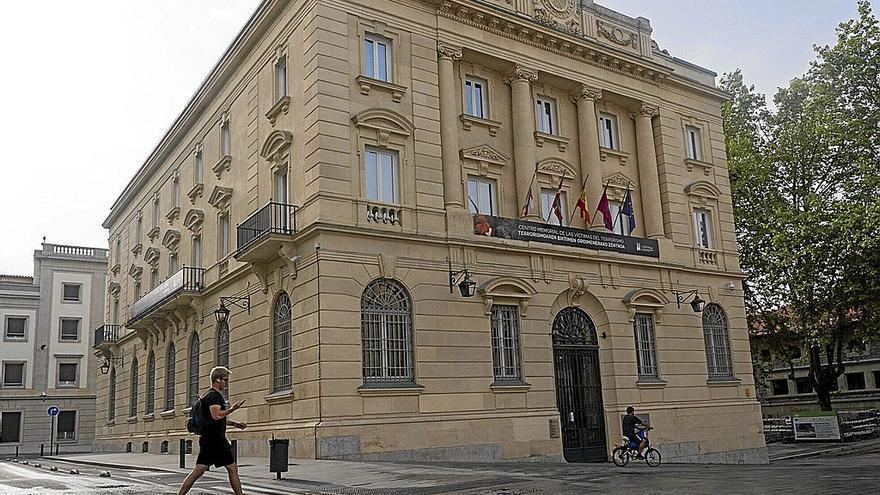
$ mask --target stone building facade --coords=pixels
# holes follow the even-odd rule
[[[95,376],[97,369],[91,350],[93,324],[103,320],[104,289],[107,275],[107,251],[102,249],[44,243],[39,250],[34,251],[34,276],[0,275],[0,323],[2,330],[0,345],[0,455],[41,453],[41,445],[47,454],[51,445],[58,445],[59,452],[88,452],[92,450],[95,420]],[[54,422],[47,412],[52,405],[60,410]]]
[[[725,95],[714,87],[714,74],[657,48],[647,18],[630,18],[585,0],[388,1],[263,1],[172,127],[118,198],[104,224],[120,255],[113,260],[106,308],[108,324],[96,352],[125,362],[99,379],[97,442],[102,450],[176,451],[188,405],[206,387],[209,368],[227,362],[232,371],[230,398],[248,400],[236,419],[249,423],[247,431],[230,433],[244,454],[266,454],[268,437],[291,438],[292,456],[308,458],[494,460],[534,457],[575,461],[604,460],[620,436],[620,417],[630,404],[649,417],[666,461],[766,462],[744,314],[720,111]],[[694,292],[709,303],[701,314],[677,303]],[[595,208],[605,192],[613,221],[609,232]],[[476,283],[475,295],[463,298],[449,280],[455,281]],[[222,301],[231,311],[226,324],[218,324],[214,313]],[[575,208],[583,189],[591,227]]]

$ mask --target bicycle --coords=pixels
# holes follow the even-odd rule
[[[627,465],[631,459],[639,459],[638,448],[639,444],[630,440],[628,437],[622,437],[623,443],[612,450],[612,460],[615,465],[619,467],[623,467]],[[650,446],[650,442],[647,437],[647,431],[653,428],[648,427],[637,430],[636,435],[647,443],[644,459],[648,466],[653,467],[658,467],[661,463],[661,455],[658,450]]]

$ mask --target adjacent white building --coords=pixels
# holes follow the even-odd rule
[[[93,341],[92,328],[101,327],[108,256],[106,249],[50,244],[44,242],[41,249],[34,251],[34,276],[0,275],[0,330],[3,334],[0,349],[0,455],[15,453],[28,454],[39,453],[42,445],[47,453],[51,443],[57,443],[61,452],[91,451],[94,436],[95,398],[95,373],[98,368],[91,352]],[[53,424],[47,410],[54,405],[61,409]]]

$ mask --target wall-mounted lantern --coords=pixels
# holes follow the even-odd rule
[[[697,289],[693,289],[693,290],[681,292],[674,292],[676,297],[677,307],[681,309],[681,304],[686,302],[693,296],[693,300],[689,303],[695,313],[700,313],[704,310],[705,301],[700,296]]]
[[[463,297],[471,297],[475,294],[476,282],[471,279],[469,271],[466,267],[462,270],[458,271],[452,271],[451,261],[447,256],[446,260],[448,265],[449,287],[450,293],[453,293],[453,287],[456,286],[459,288],[460,292]]]

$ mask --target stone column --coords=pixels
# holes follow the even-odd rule
[[[585,189],[586,191],[587,205],[592,225],[598,225],[598,229],[605,230],[603,222],[595,222],[596,209],[602,194],[603,190],[599,151],[599,137],[598,122],[595,107],[595,100],[602,98],[601,90],[584,85],[569,97],[577,106],[578,124],[578,137],[581,178],[578,187],[587,180]],[[588,227],[579,213],[575,219],[575,226]],[[576,204],[581,191],[576,189],[573,193],[579,195],[572,199],[572,205]]]
[[[458,110],[455,72],[453,63],[462,57],[462,49],[438,44],[438,58],[439,88],[441,153],[443,174],[444,196],[444,202],[447,210],[455,207],[464,208],[463,194],[462,171],[459,156],[460,145],[459,141]]]
[[[639,178],[641,194],[642,209],[646,236],[650,238],[657,238],[664,237],[664,229],[660,196],[659,177],[656,158],[656,154],[653,136],[652,117],[658,115],[658,108],[647,105],[641,105],[633,116],[635,120],[637,145],[637,155],[639,167]]]
[[[536,165],[534,136],[535,126],[535,107],[531,92],[531,82],[536,81],[538,76],[537,71],[520,66],[516,67],[505,79],[505,83],[510,84],[512,97],[512,117],[515,173],[516,179],[517,210],[514,215],[519,216],[524,205],[535,171]],[[540,221],[540,192],[535,184],[532,190],[532,206],[527,216],[529,220]]]

